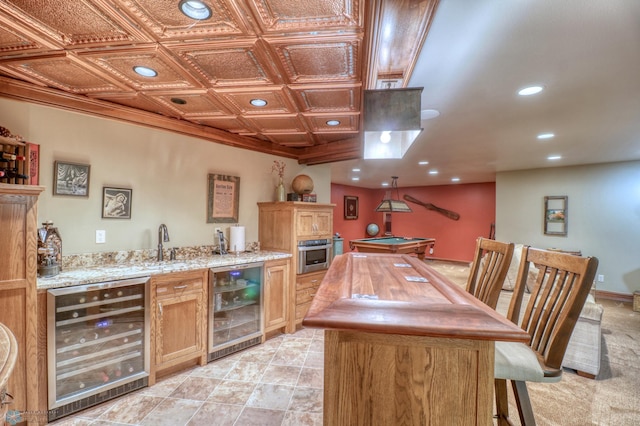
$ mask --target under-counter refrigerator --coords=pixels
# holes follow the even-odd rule
[[[262,287],[264,262],[254,262],[252,263],[210,269],[209,280],[209,350],[208,361],[214,360],[262,342],[263,335],[262,312]]]
[[[149,277],[145,277],[47,290],[47,322],[49,421],[59,418],[148,385],[149,365]]]

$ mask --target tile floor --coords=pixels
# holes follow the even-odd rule
[[[258,425],[262,426],[281,425],[301,426],[322,425],[323,377],[323,330],[302,329],[294,334],[277,336],[260,345],[207,364],[160,380],[153,387],[145,388],[119,398],[52,423],[57,426],[105,425],[146,425],[151,426],[210,425]]]

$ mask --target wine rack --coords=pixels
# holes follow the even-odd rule
[[[253,345],[261,343],[263,331],[262,318],[262,292],[263,262],[256,262],[248,264],[237,265],[232,268],[224,267],[210,269],[209,338],[209,361],[219,358]]]
[[[127,392],[146,385],[149,372],[148,284],[147,278],[133,279],[48,290],[47,299],[48,332],[49,402],[50,413],[49,420],[63,416],[88,406],[90,401],[102,402],[96,395],[105,395],[105,391],[124,388]],[[106,392],[113,397],[119,396],[117,392]]]
[[[32,173],[31,166],[30,144],[18,140],[14,138],[0,136],[0,183],[21,184],[26,185],[30,184],[30,177]]]

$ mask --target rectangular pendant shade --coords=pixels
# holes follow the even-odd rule
[[[411,208],[404,202],[405,201],[400,200],[384,199],[378,206],[375,210],[377,212],[412,212]]]
[[[364,159],[402,158],[422,130],[421,125],[421,95],[423,88],[403,88],[399,89],[364,90],[364,154]]]

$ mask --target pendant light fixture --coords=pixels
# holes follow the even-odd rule
[[[407,203],[400,199],[399,194],[399,190],[397,184],[398,176],[392,176],[391,189],[386,192],[385,197],[375,210],[377,212],[412,212],[411,208],[407,204]],[[394,188],[397,195],[395,199],[392,197]]]

